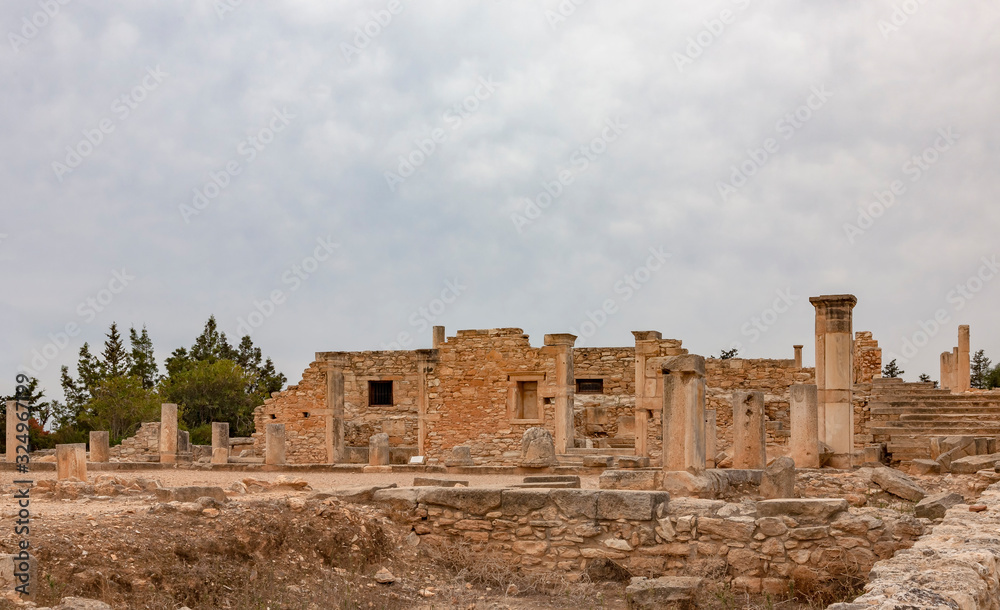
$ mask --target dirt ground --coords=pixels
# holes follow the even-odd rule
[[[375,507],[329,499],[305,501],[312,491],[363,485],[412,485],[414,474],[296,473],[293,477],[306,481],[308,489],[268,489],[283,473],[165,470],[90,474],[98,489],[77,497],[45,498],[45,484],[36,487],[31,503],[31,545],[39,564],[34,577],[38,606],[55,605],[64,595],[101,599],[116,608],[179,609],[226,608],[291,608],[307,610],[383,608],[554,609],[625,608],[624,583],[571,583],[560,574],[526,575],[498,558],[456,546],[442,548],[423,541]],[[249,478],[265,482],[243,495],[232,495],[229,502],[180,507],[158,503],[152,493],[138,491],[143,479],[155,479],[164,487],[195,485],[227,487]],[[802,604],[746,598],[719,589],[708,593],[701,607],[734,608],[780,607],[797,608]],[[975,497],[974,488],[984,485],[971,477],[935,477],[920,481],[929,491],[954,490]],[[12,525],[16,512],[10,473],[3,473],[0,518]],[[471,486],[500,487],[521,481],[522,476],[466,475],[449,477],[470,481]],[[13,526],[0,530],[0,553],[16,553]],[[396,579],[392,584],[376,583],[375,574],[384,568]],[[583,488],[598,488],[597,475],[580,477]],[[54,481],[54,473],[32,474],[36,481]],[[0,608],[15,606],[0,599]],[[104,496],[109,487],[118,491]],[[873,494],[870,501],[884,501]]]

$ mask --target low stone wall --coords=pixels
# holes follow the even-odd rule
[[[159,459],[159,438],[160,422],[143,422],[136,434],[123,440],[120,444],[110,448],[110,457],[115,458],[119,461],[154,461]]]
[[[874,565],[864,594],[852,603],[834,605],[839,610],[885,610],[901,608],[928,607],[995,610],[1000,606],[1000,499],[1000,483],[991,485],[977,501],[985,510],[971,513],[969,505],[960,504],[948,509],[944,519],[910,548]]]
[[[793,580],[797,589],[812,586],[845,573],[865,574],[875,561],[908,546],[924,529],[912,516],[884,509],[850,509],[843,499],[794,499],[736,503],[688,498],[670,499],[666,492],[562,489],[406,488],[375,491],[374,501],[391,506],[397,519],[410,524],[418,535],[446,543],[473,544],[502,553],[508,561],[532,572],[562,571],[572,580],[580,579],[594,560],[613,560],[637,576],[688,575],[705,576],[751,592],[784,592]]]

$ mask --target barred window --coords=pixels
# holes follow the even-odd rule
[[[603,394],[604,392],[603,383],[604,379],[576,379],[576,392],[583,394]]]
[[[392,381],[369,381],[369,400],[368,404],[371,406],[391,406],[393,402]]]

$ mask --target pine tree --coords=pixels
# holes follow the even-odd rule
[[[970,373],[970,385],[974,388],[987,389],[991,371],[991,360],[985,356],[984,349],[976,351],[971,361]]]
[[[898,368],[896,363],[896,359],[892,359],[889,363],[884,366],[882,372],[882,376],[886,378],[896,378],[900,376],[906,372]]]
[[[130,330],[131,356],[131,366],[129,370],[129,375],[136,377],[140,380],[144,389],[151,389],[156,386],[159,376],[152,343],[144,324],[141,334],[137,333],[133,326]]]
[[[928,374],[924,373],[919,375],[919,381],[922,382],[930,382],[931,380],[930,376]]]
[[[205,361],[211,363],[223,359],[236,361],[237,352],[228,343],[225,333],[219,333],[215,316],[211,315],[204,328],[202,334],[197,337],[190,351],[190,359],[197,361]]]
[[[125,350],[122,339],[118,331],[116,324],[113,322],[110,327],[102,354],[101,370],[103,378],[109,378],[125,376],[129,371],[132,365],[129,353]]]

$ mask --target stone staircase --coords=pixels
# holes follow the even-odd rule
[[[1000,392],[978,392],[955,395],[944,389],[935,389],[930,382],[907,383],[900,379],[877,379],[873,380],[872,394],[869,404],[871,417],[870,429],[876,443],[884,442],[893,463],[930,458],[930,437],[941,436],[1000,437]]]
[[[627,448],[620,447],[608,448],[568,448],[566,454],[558,454],[557,458],[560,465],[583,465],[583,456],[595,456],[599,455],[616,457],[621,456],[634,456],[634,446]]]

